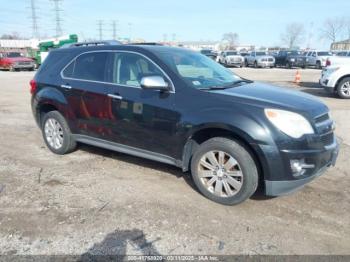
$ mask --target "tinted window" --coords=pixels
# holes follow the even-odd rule
[[[72,77],[73,75],[74,68],[75,62],[70,63],[65,69],[64,68],[63,75],[66,77]]]
[[[217,86],[224,86],[235,82],[241,80],[241,79],[232,72],[211,59],[198,53],[185,50],[177,49],[169,51],[159,51],[155,54],[164,62],[180,77],[186,81],[189,85],[195,88],[205,88]]]
[[[332,56],[332,53],[330,52],[318,52],[318,56]]]
[[[159,68],[156,65],[146,58],[138,54],[130,53],[125,53],[119,52],[121,53],[114,53],[113,66],[113,82],[117,84],[132,86],[136,87],[140,87],[140,84],[142,77],[147,76],[155,76],[153,75],[162,76],[166,81],[166,78]]]
[[[237,55],[237,52],[233,51],[228,52],[226,53],[228,56],[233,55]]]
[[[106,81],[106,68],[108,53],[106,52],[93,52],[91,53],[83,54],[76,59],[75,65],[73,73],[73,78],[81,79],[85,80],[102,81]]]
[[[256,52],[256,56],[263,56],[267,54],[266,52]]]

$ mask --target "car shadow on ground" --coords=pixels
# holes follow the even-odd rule
[[[132,247],[133,251],[141,255],[148,256],[159,256],[160,260],[157,261],[163,261],[160,256],[161,255],[154,246],[153,243],[160,240],[160,238],[156,238],[155,240],[151,241],[147,241],[146,237],[143,231],[138,229],[133,229],[131,230],[115,230],[114,232],[110,233],[100,242],[95,244],[84,253],[80,257],[77,261],[125,261],[127,253],[128,245]]]
[[[202,195],[197,188],[194,183],[191,176],[190,172],[182,172],[180,168],[166,164],[150,160],[129,155],[105,149],[84,144],[79,144],[78,149],[92,154],[96,154],[104,157],[113,159],[121,161],[151,169],[154,169],[168,174],[173,175],[178,178],[182,178],[186,183],[188,185],[198,194]],[[264,193],[264,186],[261,180],[258,188],[254,194],[252,195],[250,199],[259,201],[264,200],[268,200],[275,197],[266,196]]]
[[[184,173],[181,169],[174,166],[142,158],[105,149],[84,144],[79,144],[78,149],[92,154],[96,154],[104,157],[113,159],[129,163],[134,165],[141,166],[145,168],[154,169],[174,176],[178,178],[182,178],[187,184],[197,191],[197,190],[192,180],[189,172]]]

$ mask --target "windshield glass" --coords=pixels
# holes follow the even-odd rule
[[[22,56],[21,53],[17,52],[11,52],[7,54],[7,57],[12,58],[17,57],[21,57]]]
[[[290,55],[301,55],[301,52],[297,51],[288,51],[287,54]]]
[[[220,87],[224,87],[241,81],[242,79],[233,73],[233,72],[217,63],[211,59],[205,56],[195,52],[179,49],[173,49],[169,51],[169,49],[165,51],[157,51],[155,54],[159,56],[168,66],[191,86],[195,88],[200,89]]]
[[[201,50],[200,52],[203,54],[211,54],[212,52],[212,50]]]
[[[263,56],[267,54],[266,52],[256,52],[256,56]]]
[[[332,56],[332,53],[330,52],[318,52],[318,56]]]
[[[228,52],[226,53],[228,56],[233,55],[237,55],[237,52],[233,51]]]

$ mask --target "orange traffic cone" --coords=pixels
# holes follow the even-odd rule
[[[294,83],[299,84],[300,84],[301,80],[301,75],[299,71],[300,70],[297,70],[295,76],[295,78]]]

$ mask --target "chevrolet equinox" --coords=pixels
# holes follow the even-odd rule
[[[197,188],[204,196],[216,202],[227,205],[238,204],[250,197],[260,186],[266,195],[275,196],[286,194],[294,191],[321,174],[337,160],[338,145],[334,132],[334,125],[326,105],[310,95],[244,79],[202,54],[185,49],[153,45],[97,44],[93,45],[78,45],[52,50],[30,83],[32,96],[31,103],[33,113],[47,147],[55,154],[65,154],[73,151],[79,142],[169,164],[190,172]]]

